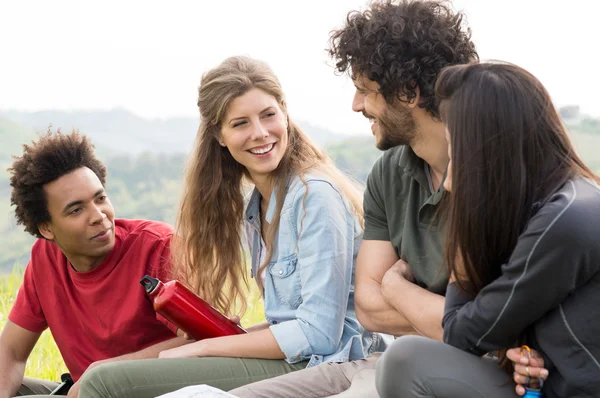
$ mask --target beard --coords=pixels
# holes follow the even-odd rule
[[[375,146],[381,150],[386,150],[399,145],[410,145],[416,136],[417,130],[416,122],[413,117],[411,111],[402,107],[396,108],[388,105],[383,113],[376,119],[379,126],[380,137]]]

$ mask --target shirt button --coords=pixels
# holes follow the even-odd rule
[[[278,273],[280,275],[282,275],[283,274],[283,270],[279,270]]]

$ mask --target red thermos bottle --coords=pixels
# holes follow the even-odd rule
[[[157,279],[146,275],[140,282],[144,287],[147,293],[152,299],[155,311],[163,316],[196,340],[215,337],[247,333],[244,329],[227,318],[179,282],[175,280],[164,283]]]

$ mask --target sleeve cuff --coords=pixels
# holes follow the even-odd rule
[[[365,230],[363,236],[363,240],[373,240],[390,241],[389,231],[386,229],[379,229],[365,228]]]
[[[270,328],[281,350],[286,356],[286,361],[291,364],[305,360],[310,354],[310,345],[304,333],[297,320],[292,320],[276,324],[272,324]]]
[[[446,294],[446,302],[449,306],[453,307],[458,306],[462,306],[467,303],[473,300],[473,298],[458,288],[455,282],[448,283]]]
[[[34,333],[42,333],[48,326],[44,323],[40,324],[40,323],[33,320],[25,316],[15,314],[11,312],[9,315],[8,319],[15,324],[25,329]]]
[[[453,319],[457,311],[461,309],[465,305],[473,300],[470,296],[459,289],[457,285],[453,282],[448,284],[445,297],[444,314],[442,324],[443,329],[449,321]]]

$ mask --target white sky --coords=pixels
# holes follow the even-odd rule
[[[348,11],[366,6],[366,0],[101,0],[0,0],[0,109],[107,109],[119,106],[145,117],[197,116],[196,92],[201,74],[230,55],[243,54],[262,59],[270,64],[282,81],[292,116],[341,133],[369,133],[368,121],[351,111],[352,85],[348,78],[336,76],[325,50],[330,30],[341,26]],[[531,71],[545,84],[558,105],[579,104],[584,112],[600,117],[600,82],[598,61],[600,0],[454,0],[454,8],[465,10],[481,59],[498,59],[513,62]]]

